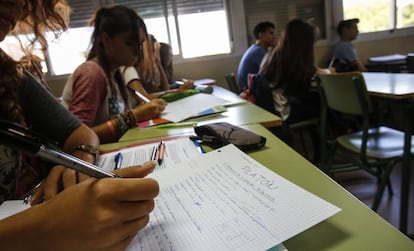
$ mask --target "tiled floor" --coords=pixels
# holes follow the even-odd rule
[[[377,187],[377,179],[363,170],[344,173],[334,175],[334,179],[357,198],[369,207],[371,206],[373,201],[375,192]],[[391,180],[394,194],[390,195],[387,189],[384,193],[380,206],[377,212],[378,214],[398,229],[399,225],[399,215],[401,194],[400,190],[401,178],[401,166],[397,165],[393,170]],[[414,167],[412,170],[410,179],[411,183],[410,189],[408,227],[408,232],[410,237],[413,238],[414,230]],[[303,147],[300,143],[299,138],[295,136],[295,141],[293,148],[303,155],[304,155]],[[307,150],[308,154],[312,156],[312,146],[305,136]]]

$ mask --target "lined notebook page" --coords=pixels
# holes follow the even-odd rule
[[[127,250],[263,250],[267,250],[337,213],[340,209],[299,187],[271,171],[242,152],[233,145],[229,145],[186,162],[175,168],[168,168],[150,175],[160,183],[160,193],[156,200],[155,207],[149,224],[139,232]]]

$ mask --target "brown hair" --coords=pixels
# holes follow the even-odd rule
[[[108,79],[111,80],[110,73],[110,63],[107,58],[104,50],[104,46],[101,39],[103,33],[107,33],[112,37],[127,31],[138,31],[139,29],[143,29],[146,35],[146,27],[143,20],[134,10],[122,5],[117,5],[112,7],[106,8],[106,7],[99,9],[89,23],[94,26],[94,29],[91,40],[91,48],[88,55],[87,60],[90,60],[97,57]],[[125,103],[128,103],[128,97],[126,93],[126,87],[121,73],[118,69],[115,73],[115,81],[120,91]],[[141,53],[140,36],[139,32],[133,32],[134,37],[133,38],[136,45],[136,52],[139,60],[142,56]],[[115,93],[115,89],[110,80],[110,86],[113,94]]]
[[[63,13],[70,9],[64,0],[43,0],[29,1],[27,0],[23,10],[24,14],[20,21],[16,25],[13,34],[22,33],[26,34],[33,33],[35,37],[30,41],[34,44],[37,40],[42,46],[42,48],[47,49],[47,43],[44,35],[46,30],[53,31],[57,37],[60,33],[60,32],[67,29],[67,27]],[[23,67],[16,62],[5,53],[4,51],[0,50],[0,118],[23,124],[24,120],[20,106],[18,103],[16,91],[16,87],[24,78]]]
[[[279,40],[277,45],[273,50],[268,58],[264,61],[260,71],[263,75],[279,89],[283,89],[286,94],[291,95],[301,95],[303,91],[307,89],[307,85],[310,85],[311,79],[315,72],[313,46],[315,39],[315,34],[313,26],[299,19],[294,19],[288,23]]]

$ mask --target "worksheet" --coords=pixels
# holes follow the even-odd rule
[[[222,110],[214,111],[213,107],[220,107],[230,102],[228,101],[210,94],[199,93],[199,94],[194,95],[186,97],[170,103],[166,107],[166,108],[161,115],[162,118],[173,122],[180,122],[191,117],[203,115],[208,115],[204,113],[210,108],[212,113],[216,113]]]
[[[267,250],[277,245],[337,213],[340,209],[292,183],[268,169],[248,156],[233,145],[229,145],[182,163],[177,167],[168,168],[149,175],[160,183],[160,193],[155,202],[155,208],[151,215],[149,224],[137,234],[127,250],[226,250]]]
[[[120,161],[119,168],[127,167],[135,165],[139,165],[151,160],[153,154],[155,149],[157,151],[161,141],[157,141],[157,142],[125,148],[118,151],[102,154],[97,161],[97,165],[108,171],[114,170],[117,165],[117,161]],[[187,137],[178,138],[164,141],[165,147],[163,155],[163,159],[161,163],[157,165],[156,169],[152,172],[167,168],[169,166],[174,166],[192,158],[201,155],[199,147]],[[115,157],[120,154],[122,155],[121,159]],[[156,155],[154,160],[158,160],[158,155]]]

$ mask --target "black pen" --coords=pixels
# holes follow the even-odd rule
[[[115,155],[114,159],[115,165],[114,170],[117,170],[121,168],[123,159],[123,156],[121,152],[119,152],[119,153]]]
[[[165,149],[165,145],[164,141],[161,141],[158,147],[157,153],[158,152],[157,160],[159,165],[161,165],[163,161],[164,157]]]

